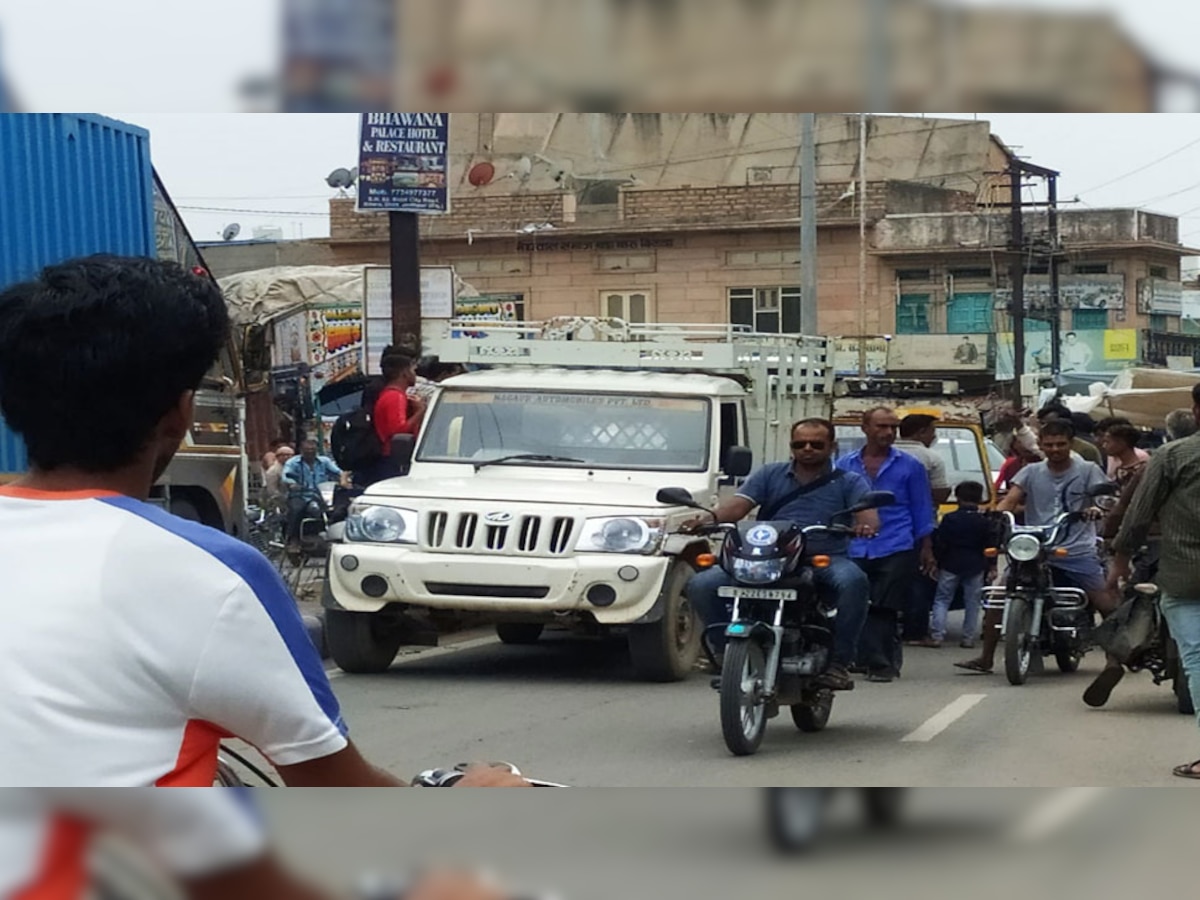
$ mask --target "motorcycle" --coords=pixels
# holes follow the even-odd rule
[[[771,841],[777,850],[786,853],[794,853],[808,849],[818,837],[823,825],[828,806],[837,788],[768,788],[766,794],[767,825]],[[876,829],[888,829],[898,824],[906,802],[906,788],[860,788],[863,810],[869,826]]]
[[[828,556],[805,557],[807,538],[819,534],[853,535],[853,527],[836,522],[856,513],[893,504],[896,498],[889,492],[872,492],[858,505],[835,515],[829,524],[803,527],[789,521],[726,523],[701,526],[691,533],[724,537],[718,564],[736,583],[719,589],[719,596],[734,601],[731,623],[709,627],[703,646],[712,659],[707,638],[713,628],[724,628],[727,641],[720,677],[713,684],[720,694],[720,717],[725,744],[735,756],[748,756],[757,752],[764,737],[767,721],[778,716],[781,705],[790,707],[795,726],[804,732],[819,732],[826,727],[833,704],[833,692],[817,681],[830,664],[836,608],[816,591],[815,570],[831,564]],[[689,492],[681,488],[665,488],[657,494],[660,503],[712,512],[694,501]]]
[[[1102,624],[1097,631],[1097,643],[1118,658],[1130,673],[1149,671],[1156,686],[1171,681],[1178,713],[1193,716],[1195,709],[1187,675],[1180,658],[1178,649],[1161,608],[1162,595],[1156,584],[1144,581],[1136,581],[1127,585],[1125,590],[1126,602],[1112,616],[1111,627]]]
[[[1066,557],[1067,550],[1055,547],[1068,526],[1082,520],[1084,513],[1079,510],[1061,513],[1051,524],[1040,526],[1017,525],[1011,512],[1004,512],[1005,534],[1002,544],[1008,563],[1004,586],[986,586],[983,591],[984,609],[1004,611],[1000,627],[1004,647],[1005,671],[1010,685],[1024,685],[1032,669],[1043,670],[1043,657],[1052,654],[1061,673],[1076,672],[1085,654],[1093,647],[1092,634],[1096,621],[1086,593],[1079,588],[1055,586],[1051,569],[1053,559]],[[1086,495],[1102,505],[1116,493],[1116,485],[1102,484],[1091,489]],[[988,555],[996,555],[1001,551],[994,547]]]

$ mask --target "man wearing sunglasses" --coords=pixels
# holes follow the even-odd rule
[[[792,461],[764,465],[751,476],[733,497],[721,504],[713,513],[717,522],[730,523],[740,521],[758,507],[758,521],[791,521],[803,527],[828,524],[833,515],[860,503],[870,489],[864,476],[836,469],[831,463],[836,441],[833,423],[823,419],[805,419],[792,428]],[[823,555],[830,557],[830,566],[814,570],[817,587],[836,596],[837,611],[835,641],[832,664],[819,680],[822,685],[834,690],[848,690],[854,687],[848,669],[853,660],[866,617],[869,586],[865,573],[847,556],[848,540],[845,536],[816,534],[808,538],[805,550],[807,556]],[[718,595],[719,588],[733,584],[733,578],[717,566],[692,576],[685,592],[706,627],[731,621],[731,606]],[[857,513],[854,524],[858,537],[872,537],[879,529],[879,517],[875,509]],[[707,514],[691,519],[681,527],[684,532],[710,520]],[[712,641],[718,657],[723,650],[724,635]]]

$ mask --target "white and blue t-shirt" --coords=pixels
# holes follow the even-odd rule
[[[307,635],[295,602],[271,564],[253,548],[222,533],[119,494],[39,492],[0,486],[0,753],[0,786],[212,786],[220,739],[235,736],[255,746],[275,765],[293,765],[329,756],[348,746],[347,731],[319,655]]]

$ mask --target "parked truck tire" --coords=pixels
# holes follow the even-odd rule
[[[385,672],[395,659],[402,642],[402,631],[385,617],[377,614],[351,612],[343,610],[327,609],[325,613],[325,639],[330,655],[339,668],[350,674],[375,674]]]
[[[684,596],[684,589],[693,571],[685,562],[675,562],[666,575],[659,601],[662,616],[655,622],[631,627],[627,638],[635,672],[642,680],[657,682],[670,682],[682,680],[692,671],[699,657],[701,633],[700,623],[690,601]]]

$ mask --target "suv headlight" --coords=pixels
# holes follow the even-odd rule
[[[1042,549],[1041,541],[1032,534],[1019,534],[1012,537],[1007,544],[1007,553],[1011,559],[1020,562],[1032,561],[1038,558]]]
[[[602,552],[651,554],[657,551],[664,536],[664,519],[649,519],[630,517],[613,517],[586,520],[575,550],[579,552]]]
[[[345,533],[346,540],[356,542],[414,544],[418,542],[418,525],[419,517],[417,511],[383,506],[360,506],[352,508],[346,520]]]

